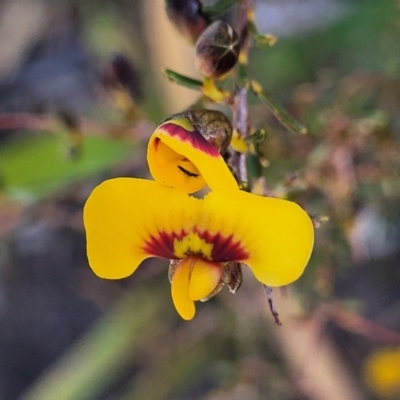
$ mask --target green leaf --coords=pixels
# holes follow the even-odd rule
[[[131,355],[139,351],[152,326],[152,322],[160,315],[161,304],[156,297],[149,297],[149,291],[138,291],[129,293],[120,299],[113,309],[109,310],[82,338],[70,346],[65,353],[54,362],[34,383],[21,399],[28,400],[84,400],[100,398],[103,391],[116,382],[120,378]]]
[[[250,135],[245,137],[244,140],[248,143],[260,143],[264,141],[267,135],[267,132],[263,129],[257,129],[255,132]]]
[[[47,133],[35,134],[17,142],[4,146],[0,150],[0,168],[5,190],[11,195],[22,200],[28,200],[48,194],[75,180],[83,178],[108,167],[119,161],[131,151],[132,147],[125,142],[96,137],[87,137],[82,144],[82,156],[77,160],[71,161],[67,156],[68,145],[57,135]]]
[[[267,46],[271,47],[272,46],[277,42],[277,38],[274,36],[270,34],[260,34],[254,22],[255,21],[249,20],[248,22],[248,26],[250,34],[254,40],[257,46]]]
[[[266,92],[264,88],[256,81],[250,81],[250,87],[255,95],[269,108],[274,115],[281,123],[284,126],[291,131],[302,134],[307,134],[307,129],[304,125],[289,114],[276,100],[272,98],[270,94]]]
[[[228,11],[231,7],[237,3],[237,0],[216,0],[214,4],[210,6],[203,7],[203,11],[206,15],[212,19],[218,18],[219,17]]]
[[[167,69],[166,68],[163,72],[166,77],[171,81],[185,87],[196,90],[200,90],[203,84],[201,81],[182,75],[174,71]]]

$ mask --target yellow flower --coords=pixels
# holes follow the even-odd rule
[[[171,283],[172,299],[179,314],[188,321],[196,315],[194,302],[208,297],[217,290],[223,279],[224,267],[228,262],[239,262],[247,264],[260,282],[270,286],[279,286],[288,284],[300,277],[309,259],[313,245],[313,225],[308,215],[295,203],[279,199],[263,197],[237,190],[209,192],[202,200],[192,197],[184,191],[166,186],[157,182],[132,178],[116,178],[104,182],[94,189],[84,206],[84,221],[87,237],[87,252],[90,266],[99,277],[110,279],[119,279],[131,275],[145,258],[154,257],[177,260]]]
[[[367,360],[365,366],[365,378],[368,385],[379,395],[386,398],[392,398],[397,397],[400,393],[400,348],[383,348],[373,353]]]
[[[193,193],[202,189],[207,185],[213,190],[238,190],[238,186],[236,181],[218,150],[213,144],[209,143],[193,125],[190,119],[182,116],[164,122],[154,131],[148,143],[147,158],[151,175],[157,181],[163,184],[183,190],[188,193]]]

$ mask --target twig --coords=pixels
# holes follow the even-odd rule
[[[304,396],[313,400],[361,400],[365,397],[360,391],[357,382],[352,379],[347,366],[339,356],[329,339],[325,336],[315,336],[315,322],[309,319],[303,319],[304,315],[296,295],[293,292],[291,296],[279,296],[279,307],[285,315],[285,324],[277,330],[273,330],[290,367],[292,374],[296,379],[299,389]]]
[[[28,130],[34,133],[41,131],[55,132],[63,126],[65,127],[60,118],[54,116],[28,113],[0,113],[0,136],[4,130]],[[114,133],[124,131],[126,137],[133,138],[141,138],[149,136],[153,127],[144,120],[139,120],[135,123],[125,124],[126,123],[116,124],[109,124],[105,122],[100,122],[84,119],[79,119],[79,129],[84,135],[91,136],[118,136]]]
[[[253,8],[253,0],[240,0],[238,6],[237,19],[236,26],[236,30],[239,36],[240,47],[239,66],[238,64],[239,73],[243,73],[247,67],[247,63],[249,48],[248,15],[249,11]],[[248,111],[248,89],[246,86],[242,86],[237,82],[234,96],[232,109],[233,115],[232,119],[233,129],[237,131],[243,138],[250,134],[250,127]],[[238,152],[232,152],[231,165],[237,177],[241,183],[246,185],[248,181],[248,172],[246,166],[246,155]]]
[[[263,285],[264,288],[266,293],[270,309],[271,312],[274,318],[275,322],[279,327],[280,325],[281,327],[282,323],[279,318],[279,314],[276,309],[273,298],[273,289],[270,287],[266,285]]]
[[[323,316],[324,320],[329,319],[337,323],[342,328],[355,333],[360,334],[378,343],[383,343],[393,345],[400,345],[400,333],[386,328],[379,325],[370,320],[346,310],[342,306],[332,304],[322,306],[315,312],[319,317]]]
[[[0,116],[0,136],[2,130],[24,129],[33,130],[45,130],[53,128],[56,124],[56,121],[52,118],[46,115],[42,115],[25,113],[2,113]]]

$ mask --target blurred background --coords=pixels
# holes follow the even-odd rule
[[[252,182],[276,196],[294,199],[316,218],[316,248],[304,276],[291,287],[273,291],[282,326],[275,326],[263,287],[245,270],[244,285],[234,297],[226,291],[199,307],[194,321],[182,322],[171,304],[166,262],[148,259],[134,276],[117,282],[98,279],[87,265],[81,208],[94,185],[113,176],[149,177],[145,157],[146,139],[163,118],[193,105],[200,94],[167,81],[161,72],[165,67],[196,78],[193,47],[182,39],[167,20],[164,0],[136,0],[92,1],[0,0],[0,400],[162,400],[206,399],[211,400],[366,400],[400,399],[400,8],[397,0],[256,0],[256,23],[261,33],[275,34],[279,40],[272,48],[251,48],[249,74],[263,84],[268,91],[309,128],[308,136],[287,132],[257,99],[250,97],[251,124],[268,132],[259,149],[262,160],[261,179]],[[224,18],[235,21],[235,10]]]

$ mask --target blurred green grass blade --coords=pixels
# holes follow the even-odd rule
[[[158,297],[150,296],[148,291],[134,291],[121,299],[114,309],[110,310],[86,335],[69,349],[66,354],[56,361],[20,400],[95,400],[110,385],[118,379],[138,346],[146,336],[160,313],[160,309],[163,303],[158,301]]]
[[[132,389],[125,392],[118,400],[141,400],[145,399],[158,400],[168,399],[174,391],[181,391],[185,388],[196,382],[197,376],[205,370],[209,362],[209,358],[204,345],[200,344],[184,352],[180,352],[178,355],[174,354],[167,360],[163,362],[155,369],[151,370],[151,377],[147,374],[140,379],[132,382]]]
[[[22,199],[36,198],[53,192],[69,182],[89,176],[116,163],[132,151],[132,147],[125,142],[96,137],[88,137],[84,140],[81,157],[77,160],[70,160],[67,156],[68,145],[59,136],[44,133],[39,135],[35,134],[22,140],[3,146],[0,150],[0,168],[4,189],[12,196]]]

